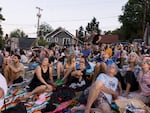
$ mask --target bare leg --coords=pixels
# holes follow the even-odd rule
[[[71,113],[75,113],[76,111],[80,111],[85,110],[85,106],[83,105],[79,105],[81,106],[75,106],[71,109]]]
[[[33,90],[34,91],[27,93],[28,94],[24,95],[24,98],[27,98],[31,96],[32,95],[45,92],[46,90],[46,92],[54,90],[53,89],[53,87],[50,87],[48,88],[44,85],[40,85],[42,86],[39,86]]]
[[[63,66],[61,62],[58,62],[57,65],[57,79],[60,79],[61,72],[63,72]]]
[[[119,93],[121,96],[123,92],[122,87],[120,82],[118,82]]]
[[[101,109],[102,113],[111,113],[111,110],[110,105],[106,102],[101,104],[97,107],[100,109]]]
[[[85,111],[85,109],[86,109],[84,105],[79,105],[81,106],[76,106],[71,109],[71,113],[75,113],[77,111]],[[103,111],[98,108],[91,108],[90,110],[91,112],[94,111],[98,111],[100,112]]]
[[[101,90],[102,84],[100,81],[96,81],[92,86],[90,90],[90,92],[88,98],[86,107],[85,112],[86,113],[90,113],[90,110],[93,103],[97,98]]]
[[[93,83],[96,79],[96,78],[100,72],[100,64],[99,63],[97,64],[96,65],[94,69]]]
[[[69,75],[70,73],[71,75],[71,72],[75,69],[72,67],[69,69],[68,69],[66,73],[62,79],[63,82],[64,80],[64,83]]]
[[[130,90],[131,86],[130,83],[127,83],[125,94],[125,96],[128,96],[128,94]]]
[[[8,66],[4,66],[4,72],[3,72],[6,80],[7,82],[7,84],[9,84],[9,80],[10,76],[9,78],[10,74],[10,68]]]

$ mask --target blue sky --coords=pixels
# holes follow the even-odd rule
[[[75,30],[79,28],[82,25],[84,27],[86,26],[88,22],[90,22],[93,17],[97,17],[96,18],[100,23],[100,28],[102,31],[109,30],[113,30],[120,27],[121,24],[120,24],[118,20],[118,16],[123,13],[121,9],[125,4],[129,0],[0,0],[0,7],[2,7],[2,12],[1,12],[6,20],[1,23],[4,33],[4,34],[8,34],[12,31],[18,28],[22,30],[30,37],[34,37],[36,36],[37,22],[37,16],[38,11],[35,7],[39,7],[43,9],[43,11],[41,11],[41,14],[40,23],[45,22],[52,26],[55,29],[60,26],[71,32],[73,34],[75,34]]]

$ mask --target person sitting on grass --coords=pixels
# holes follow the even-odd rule
[[[128,65],[123,65],[123,68],[119,71],[120,72],[116,74],[117,79],[118,77],[119,83],[120,95],[127,97],[130,92],[137,91],[139,89],[139,85],[137,81],[137,78],[139,73],[141,69],[141,67],[139,65],[141,59],[140,58],[135,52],[131,52],[128,57],[128,61],[127,59]]]
[[[49,64],[49,59],[46,57],[45,57],[42,62],[42,64],[36,67],[34,76],[30,84],[29,85],[29,91],[31,91],[27,93],[24,97],[25,98],[27,98],[31,96],[32,95],[44,92],[46,92],[44,91],[48,92],[53,90],[55,86],[53,79],[52,70],[51,66]]]
[[[12,63],[8,62],[7,63],[5,68],[4,69],[4,75],[6,79],[8,86],[13,85],[11,84],[19,83],[23,82],[23,80],[25,72],[24,66],[21,62],[20,64],[20,59],[21,59],[20,55],[16,54],[14,55],[13,55],[12,59]]]
[[[150,59],[143,59],[142,64],[141,62],[141,67],[142,69],[139,73],[137,80],[139,84],[140,88],[140,90],[136,92],[133,92],[129,94],[129,98],[133,98],[133,97],[141,100],[146,104],[150,104]]]
[[[111,104],[113,98],[117,98],[118,94],[117,95],[116,90],[118,85],[118,81],[117,78],[113,77],[116,75],[117,71],[117,66],[115,64],[111,64],[109,67],[108,65],[107,74],[102,73],[100,74],[99,75],[96,80],[92,85],[92,86],[86,89],[83,94],[85,99],[81,98],[79,100],[81,104],[79,107],[73,107],[72,110],[73,113],[80,110],[85,110],[85,112],[83,113],[91,113],[89,112],[94,110],[98,111],[101,111],[103,113],[109,113],[111,112],[111,108],[109,104]],[[86,101],[87,99],[87,103]],[[94,105],[94,109],[93,107]]]
[[[75,88],[74,86],[75,84],[78,88],[79,85],[79,87],[85,85],[86,70],[85,62],[85,58],[83,57],[82,56],[79,60],[79,64],[75,66],[74,65],[69,68],[66,72],[63,78],[62,79],[62,80],[64,83],[65,84],[68,86],[72,86],[70,87]],[[83,82],[84,80],[84,84],[82,84]]]

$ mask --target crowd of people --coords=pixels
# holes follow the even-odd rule
[[[56,81],[60,80],[62,84],[74,89],[82,91],[81,98],[79,98],[80,106],[76,106],[72,108],[72,112],[75,112],[79,110],[85,110],[85,113],[90,113],[91,110],[96,110],[107,113],[111,112],[110,104],[116,99],[120,96],[131,98],[137,98],[141,99],[144,103],[149,104],[150,102],[150,58],[147,56],[150,56],[150,48],[145,47],[138,43],[132,44],[125,46],[121,44],[114,45],[108,44],[102,44],[100,45],[96,42],[93,44],[85,42],[83,46],[73,46],[69,45],[61,47],[56,46],[52,44],[48,48],[47,46],[39,49],[29,50],[24,50],[20,49],[14,53],[10,53],[9,51],[2,51],[0,54],[1,67],[0,82],[0,101],[0,106],[1,108],[4,97],[7,93],[7,88],[13,84],[23,82],[25,75],[25,70],[24,65],[30,65],[29,68],[34,67],[33,69],[35,70],[34,75],[29,85],[28,93],[22,98],[28,98],[32,95],[39,93],[47,92],[51,92],[55,90],[57,86]],[[37,66],[33,66],[36,62]]]

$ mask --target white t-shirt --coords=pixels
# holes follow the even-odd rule
[[[28,61],[28,59],[25,55],[21,55],[21,57],[20,62],[23,63],[27,63]]]
[[[8,94],[7,93],[7,84],[5,79],[3,75],[0,73],[0,86],[4,91],[4,95]],[[0,98],[0,108],[3,106],[4,102],[4,98]]]
[[[107,74],[102,73],[97,77],[96,81],[101,81],[106,88],[107,86],[107,88],[112,90],[115,91],[116,91],[118,83],[118,79],[117,78],[108,76]],[[105,93],[103,92],[107,99],[110,104],[112,101],[112,95],[111,95],[107,93]]]

